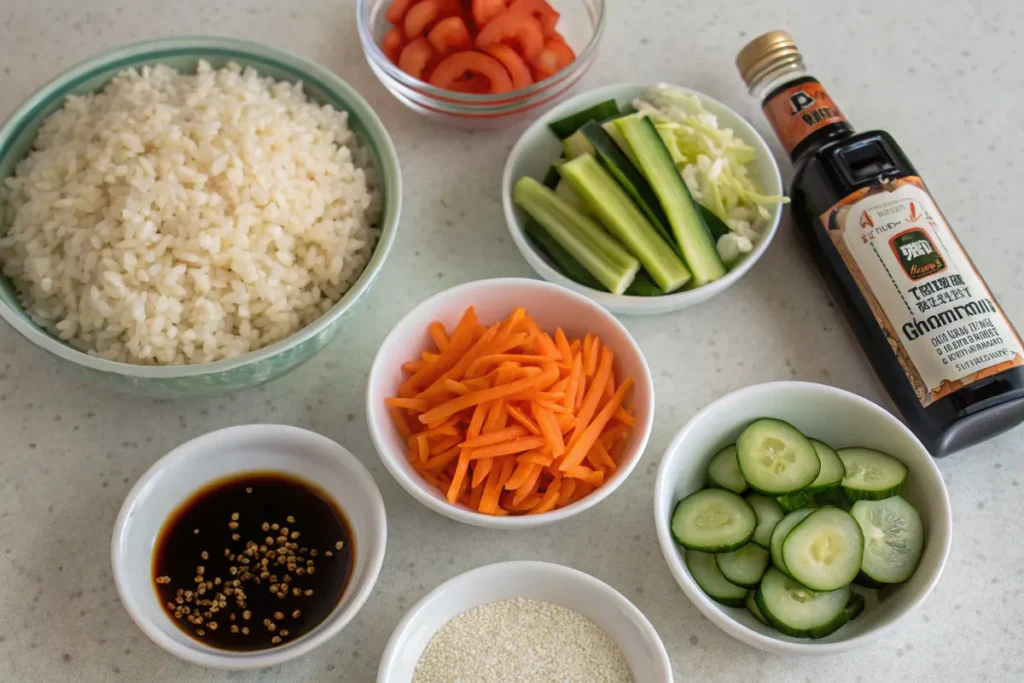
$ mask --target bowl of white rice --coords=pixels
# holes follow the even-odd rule
[[[281,376],[319,352],[339,330],[346,313],[371,286],[393,242],[400,212],[401,180],[394,145],[377,116],[358,93],[328,70],[295,56],[244,40],[202,37],[155,40],[118,49],[87,60],[48,83],[17,109],[0,129],[0,317],[36,346],[119,390],[159,397],[208,395],[254,386]]]

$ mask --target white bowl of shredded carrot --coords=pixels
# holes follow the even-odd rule
[[[653,423],[654,393],[650,371],[637,344],[622,324],[593,301],[559,286],[535,280],[507,278],[472,282],[444,291],[416,306],[396,325],[380,347],[369,376],[367,394],[368,423],[376,449],[391,474],[413,497],[440,514],[469,524],[495,528],[527,528],[564,519],[596,505],[621,485],[643,454]]]

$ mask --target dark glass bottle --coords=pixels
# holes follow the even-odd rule
[[[763,110],[795,164],[791,188],[792,217],[812,256],[879,377],[907,423],[936,458],[980,442],[1024,422],[1024,350],[1020,338],[970,261],[906,155],[885,131],[856,132],[818,81],[805,72],[802,58],[789,34],[775,31],[753,40],[738,54],[737,65],[752,94],[762,99]]]

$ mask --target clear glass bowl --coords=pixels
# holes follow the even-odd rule
[[[495,95],[464,94],[434,87],[403,72],[386,57],[378,43],[391,26],[384,17],[391,0],[359,0],[357,9],[359,36],[369,65],[382,84],[401,102],[414,111],[430,118],[460,126],[480,128],[504,126],[532,116],[552,105],[578,82],[593,63],[604,30],[606,17],[605,0],[548,0],[561,14],[558,29],[576,53],[576,60],[557,74],[523,89]]]

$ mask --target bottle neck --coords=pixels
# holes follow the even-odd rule
[[[807,73],[801,60],[765,73],[750,84],[750,92],[762,100],[762,108],[777,135],[794,163],[807,154],[832,141],[851,136],[855,130],[818,80]]]

